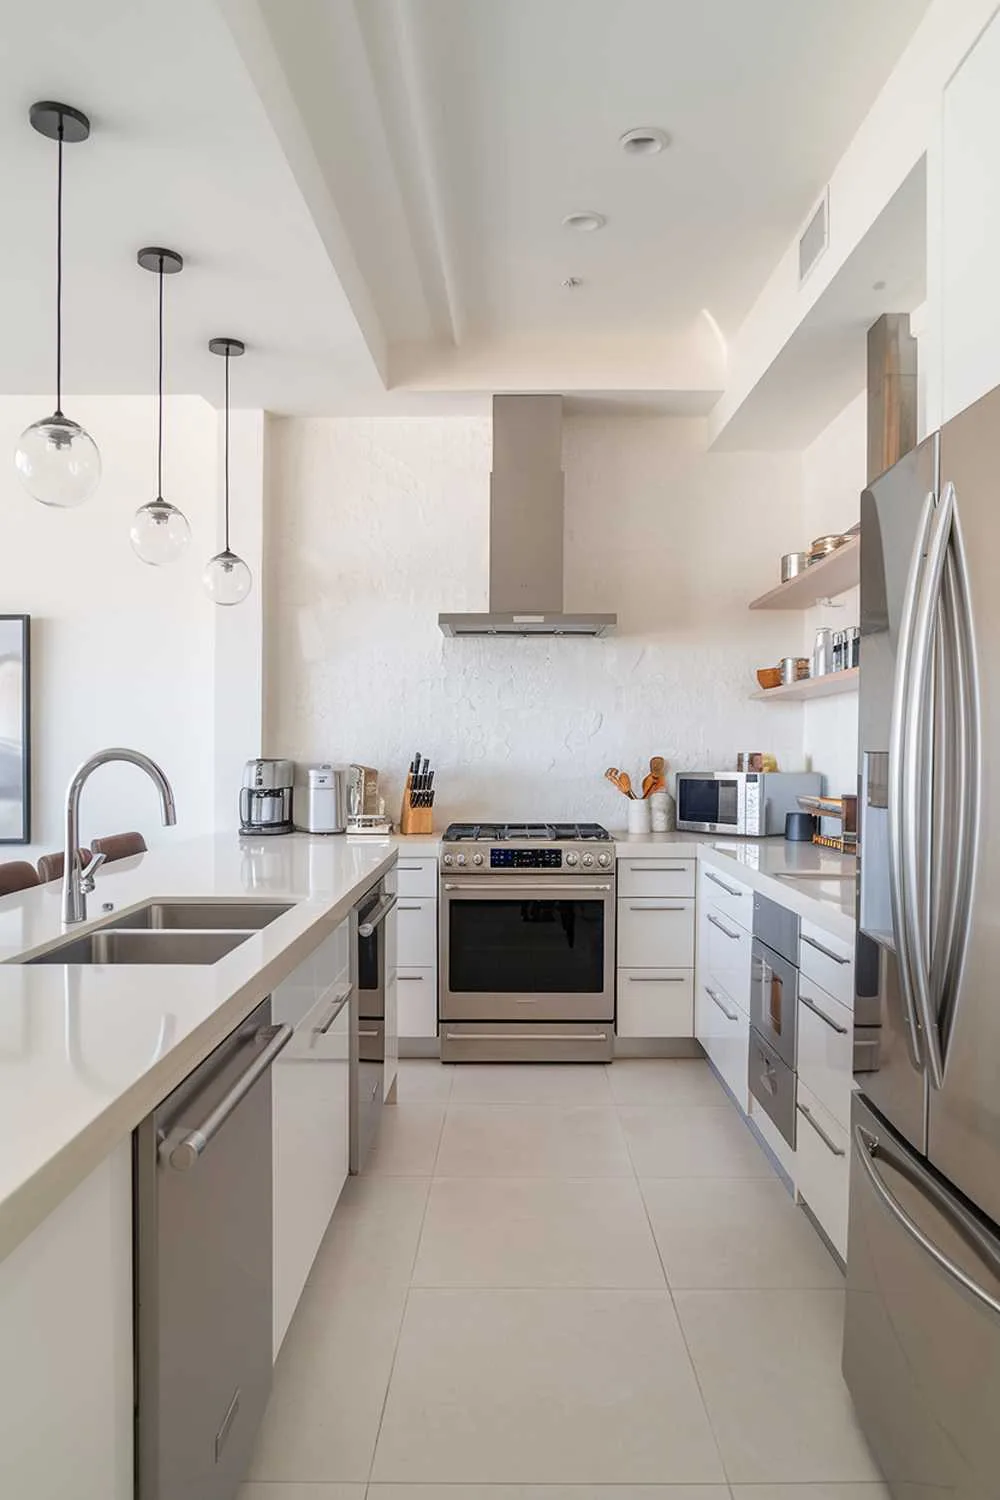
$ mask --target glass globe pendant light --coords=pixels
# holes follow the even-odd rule
[[[190,539],[190,526],[183,512],[162,497],[164,381],[164,275],[179,273],[183,267],[182,256],[171,250],[148,246],[138,252],[137,261],[141,268],[158,275],[158,409],[157,432],[157,482],[156,497],[136,510],[130,530],[130,539],[133,549],[142,561],[153,566],[168,564],[180,556]]]
[[[62,412],[62,244],[63,144],[86,141],[90,132],[90,121],[82,112],[70,106],[50,101],[41,101],[31,106],[28,119],[35,130],[58,143],[56,247],[56,406],[53,414],[30,425],[21,435],[15,453],[15,468],[27,492],[40,503],[57,508],[76,508],[93,495],[101,476],[101,459],[96,445],[86,430]]]
[[[225,534],[224,549],[209,560],[203,574],[203,583],[211,599],[219,606],[231,606],[242,602],[250,593],[253,581],[250,567],[230,549],[230,358],[242,356],[245,351],[244,342],[231,338],[213,338],[209,344],[210,353],[225,357],[224,500]]]

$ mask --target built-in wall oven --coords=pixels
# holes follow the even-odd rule
[[[614,1031],[614,928],[615,906],[614,845],[598,825],[455,825],[446,832],[442,848],[440,928],[441,955],[440,1028],[443,1060],[606,1060],[612,1056]]]
[[[757,892],[754,897],[751,979],[751,1023],[748,1084],[751,1095],[760,1103],[790,1147],[796,1147],[796,1034],[799,980],[798,957],[800,918]]]
[[[351,921],[354,999],[356,1004],[352,1027],[350,1138],[350,1167],[353,1174],[361,1171],[377,1135],[382,1109],[385,1066],[386,997],[388,920],[398,899],[381,880],[364,895],[353,910]]]

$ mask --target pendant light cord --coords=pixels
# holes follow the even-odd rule
[[[162,500],[163,413],[163,380],[164,358],[163,339],[164,319],[163,315],[164,303],[164,263],[162,255],[159,262],[158,313],[158,425],[157,448],[157,499]]]
[[[57,207],[56,282],[56,380],[57,394],[55,415],[62,416],[61,400],[62,386],[62,240],[63,172],[64,121],[60,115],[58,130]]]
[[[227,345],[225,356],[225,410],[224,463],[224,504],[225,526],[225,550],[228,554],[230,547],[230,350]]]

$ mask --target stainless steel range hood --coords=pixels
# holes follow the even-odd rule
[[[562,470],[562,396],[494,396],[493,401],[493,462],[491,475],[489,613],[439,614],[441,632],[450,637],[556,636],[599,637],[613,633],[618,623],[615,613],[563,613],[563,550],[564,476]]]

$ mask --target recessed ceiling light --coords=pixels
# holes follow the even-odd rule
[[[670,136],[664,131],[656,127],[636,127],[624,133],[620,138],[620,144],[626,153],[633,156],[649,156],[661,153],[670,143]]]
[[[604,227],[607,221],[604,215],[595,211],[578,211],[568,214],[562,221],[563,227],[583,232],[592,232]]]

